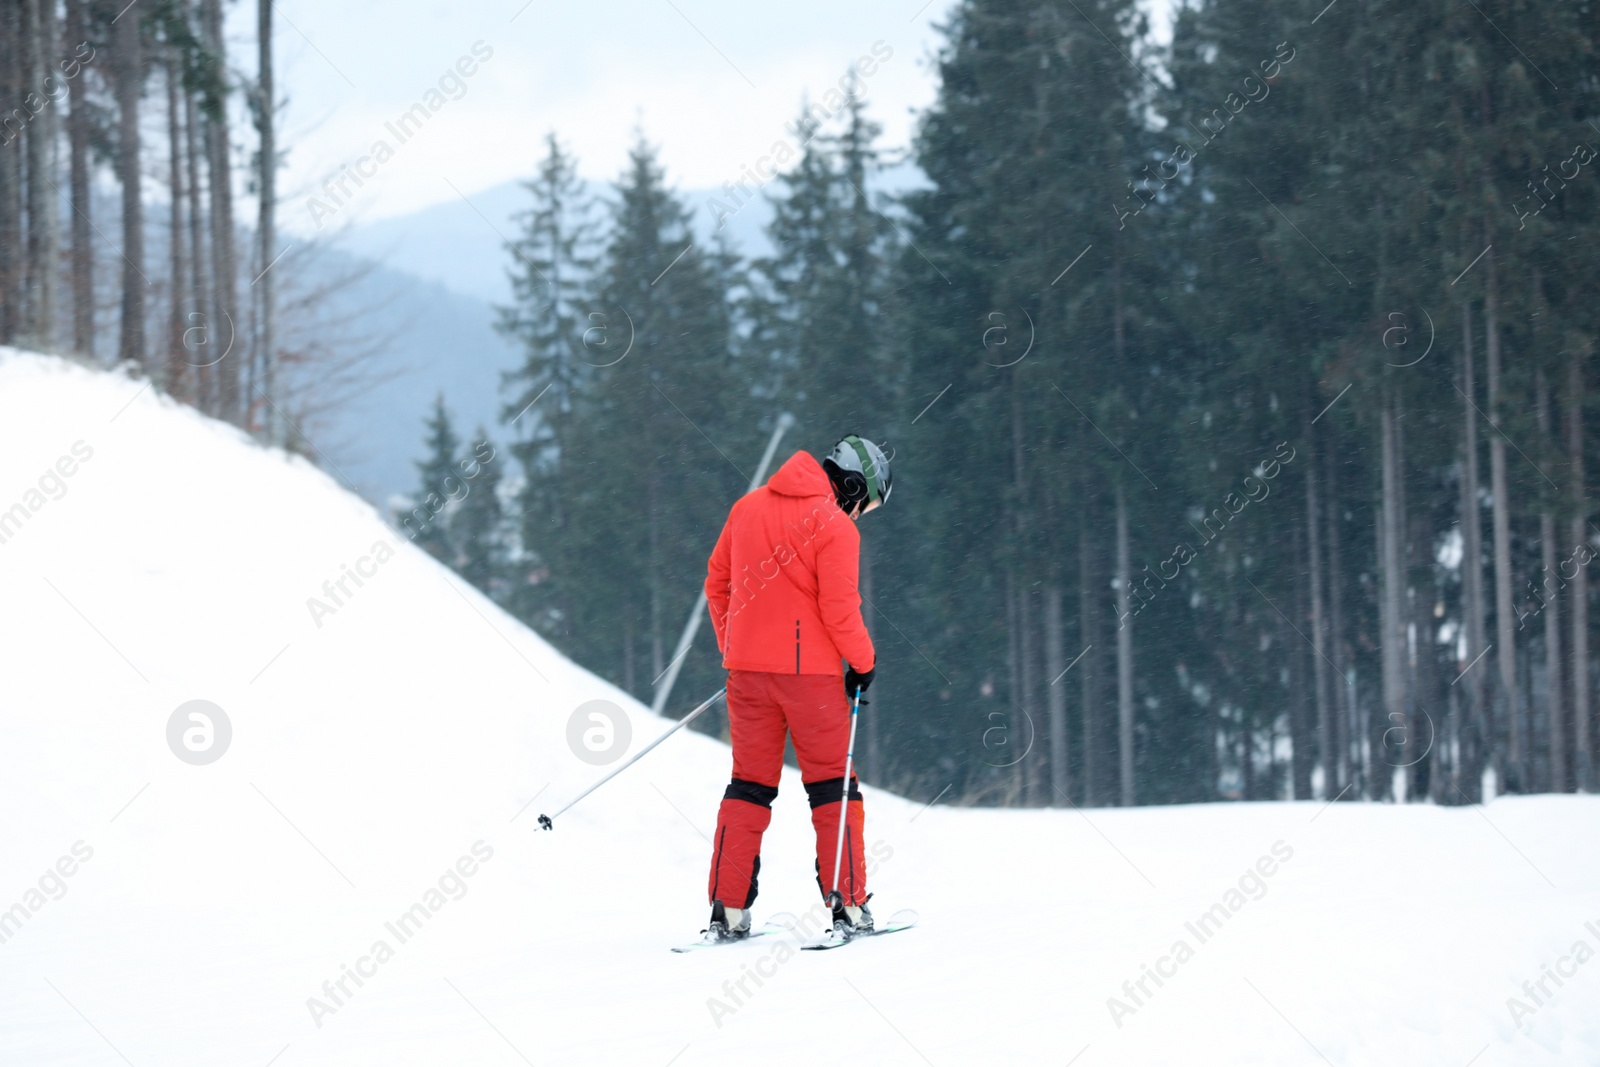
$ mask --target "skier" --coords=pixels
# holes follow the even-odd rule
[[[841,439],[820,463],[809,453],[796,451],[764,485],[741,498],[733,506],[709,561],[705,590],[718,647],[729,674],[726,693],[733,752],[732,777],[719,808],[708,886],[712,912],[707,938],[725,940],[747,937],[760,867],[760,845],[778,789],[787,735],[792,739],[809,799],[816,838],[816,877],[826,899],[832,886],[845,784],[851,701],[867,690],[875,675],[875,649],[861,616],[858,583],[860,536],[854,522],[886,501],[892,485],[889,460],[875,443],[852,434]],[[848,934],[872,931],[863,858],[863,807],[857,781],[852,774],[845,823],[847,835],[832,918]]]

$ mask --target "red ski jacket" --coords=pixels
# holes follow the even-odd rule
[[[853,521],[837,506],[828,477],[815,457],[801,450],[790,457],[764,485],[735,502],[709,561],[705,592],[723,666],[731,670],[842,676],[841,656],[860,672],[874,667],[875,650],[860,613],[858,586],[860,535]]]

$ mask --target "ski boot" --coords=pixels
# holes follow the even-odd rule
[[[871,898],[871,894],[859,905],[844,905],[842,899],[835,894],[832,900],[832,923],[833,937],[845,940],[858,936],[872,933],[874,928],[872,915],[867,905]]]
[[[712,913],[707,929],[702,932],[706,940],[719,942],[739,940],[748,937],[751,929],[751,914],[750,909],[728,908],[719,899],[712,904]]]

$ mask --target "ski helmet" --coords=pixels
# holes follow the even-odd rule
[[[846,509],[864,500],[869,503],[886,502],[892,487],[892,474],[889,459],[877,444],[851,433],[839,441],[824,459],[824,467],[833,478],[842,498],[841,507]]]

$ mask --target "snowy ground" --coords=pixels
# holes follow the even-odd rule
[[[270,453],[122,378],[0,349],[0,517],[18,503],[29,514],[0,544],[0,639],[4,668],[0,777],[0,1063],[177,1065],[618,1064],[1080,1064],[1597,1064],[1600,1046],[1600,798],[1506,799],[1481,810],[1299,803],[1084,812],[954,811],[867,790],[880,910],[920,909],[921,928],[833,953],[796,955],[772,941],[678,957],[666,951],[702,924],[706,841],[729,766],[726,749],[701,735],[682,734],[543,834],[534,822],[598,774],[566,745],[567,718],[585,699],[611,699],[629,709],[635,749],[665,725],[611,687],[568,662],[387,528],[372,510],[305,463]],[[765,853],[760,909],[801,911],[813,902],[804,791],[786,779]],[[168,717],[192,699],[215,701],[233,725],[227,753],[207,766],[185,764],[167,746]],[[319,627],[305,604],[349,564],[369,575]],[[419,903],[427,915],[403,942],[386,927]],[[1221,904],[1205,941],[1186,925]],[[1507,997],[1531,1008],[1513,1024]]]

